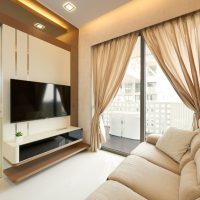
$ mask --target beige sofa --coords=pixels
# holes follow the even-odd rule
[[[200,200],[200,134],[197,134],[192,140],[190,147],[191,147],[184,155],[179,163],[178,163],[156,148],[155,144],[160,136],[153,134],[147,137],[147,141],[140,144],[137,148],[132,151],[131,155],[124,159],[124,161],[111,173],[106,182],[87,198],[87,200]]]

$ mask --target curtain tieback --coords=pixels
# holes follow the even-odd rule
[[[200,111],[196,111],[195,110],[194,115],[200,117]]]
[[[195,111],[193,115],[193,122],[192,127],[193,125],[193,130],[197,130],[195,129],[199,128],[200,111],[199,113],[199,111]]]

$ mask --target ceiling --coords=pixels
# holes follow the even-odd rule
[[[74,30],[74,28],[71,24],[67,23],[66,22],[67,29],[55,23],[50,20],[48,20],[45,18],[35,14],[34,12],[30,12],[30,10],[26,9],[13,1],[4,0],[0,0],[0,13],[7,15],[15,20],[16,20],[21,23],[22,23],[28,27],[34,27],[35,22],[36,23],[40,23],[44,25],[45,27],[45,29],[41,31],[44,32],[54,37],[59,37],[59,36],[71,31],[72,30]]]
[[[77,8],[74,12],[68,13],[62,6],[62,5],[69,0],[36,0],[54,12],[62,17],[67,21],[78,28],[90,21],[110,11],[130,1],[131,0],[70,0]]]

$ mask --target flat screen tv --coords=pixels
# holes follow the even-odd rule
[[[28,121],[33,120],[49,118],[65,116],[70,115],[70,86],[60,85],[55,84],[43,83],[28,81],[12,79],[10,80],[11,112],[11,123],[18,122]]]

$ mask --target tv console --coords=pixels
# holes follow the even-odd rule
[[[65,129],[62,129],[35,134],[30,135],[23,138],[22,142],[17,142],[14,140],[3,141],[3,149],[4,159],[8,161],[8,162],[12,167],[4,170],[4,172],[10,180],[14,182],[18,182],[40,171],[61,161],[75,154],[88,148],[90,145],[83,143],[82,130],[81,128],[71,126]]]

